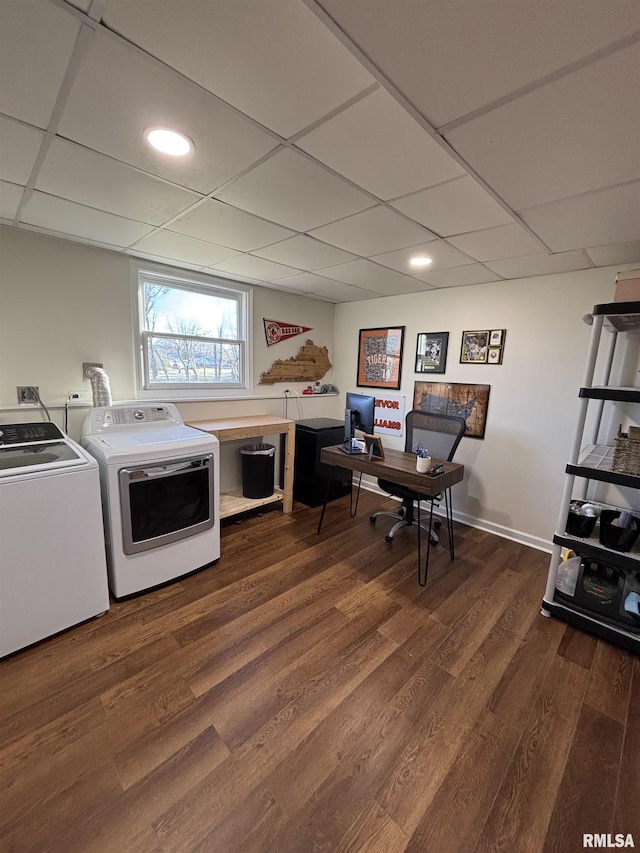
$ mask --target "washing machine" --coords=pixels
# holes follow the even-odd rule
[[[109,604],[98,464],[83,448],[61,432],[54,423],[0,424],[0,658],[107,611]]]
[[[85,420],[81,440],[82,445],[97,461],[100,474],[109,584],[114,597],[121,598],[153,588],[209,565],[220,558],[219,487],[219,443],[216,437],[185,424],[175,405],[163,403],[151,405],[116,404],[92,409]]]

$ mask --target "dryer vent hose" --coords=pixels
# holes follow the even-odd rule
[[[91,366],[85,369],[85,375],[91,380],[94,407],[108,406],[112,404],[112,400],[109,380],[108,375],[104,369]]]

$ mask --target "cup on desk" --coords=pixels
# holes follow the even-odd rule
[[[432,458],[429,456],[417,456],[417,461],[416,466],[417,472],[422,473],[426,473],[432,465]]]

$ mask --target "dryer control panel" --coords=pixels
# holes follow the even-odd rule
[[[165,403],[158,405],[120,405],[94,408],[88,415],[85,421],[83,435],[90,435],[125,427],[138,426],[159,426],[183,425],[183,420],[174,404]]]

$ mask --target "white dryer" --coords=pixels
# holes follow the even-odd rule
[[[217,438],[203,431],[187,426],[173,404],[163,403],[152,405],[117,404],[92,409],[85,420],[81,443],[98,462],[101,483],[109,582],[113,596],[120,598],[161,585],[212,563],[220,558],[219,491],[219,443]]]
[[[23,424],[0,424],[0,658],[108,610],[109,602],[98,467],[94,459],[52,423],[27,423]]]

